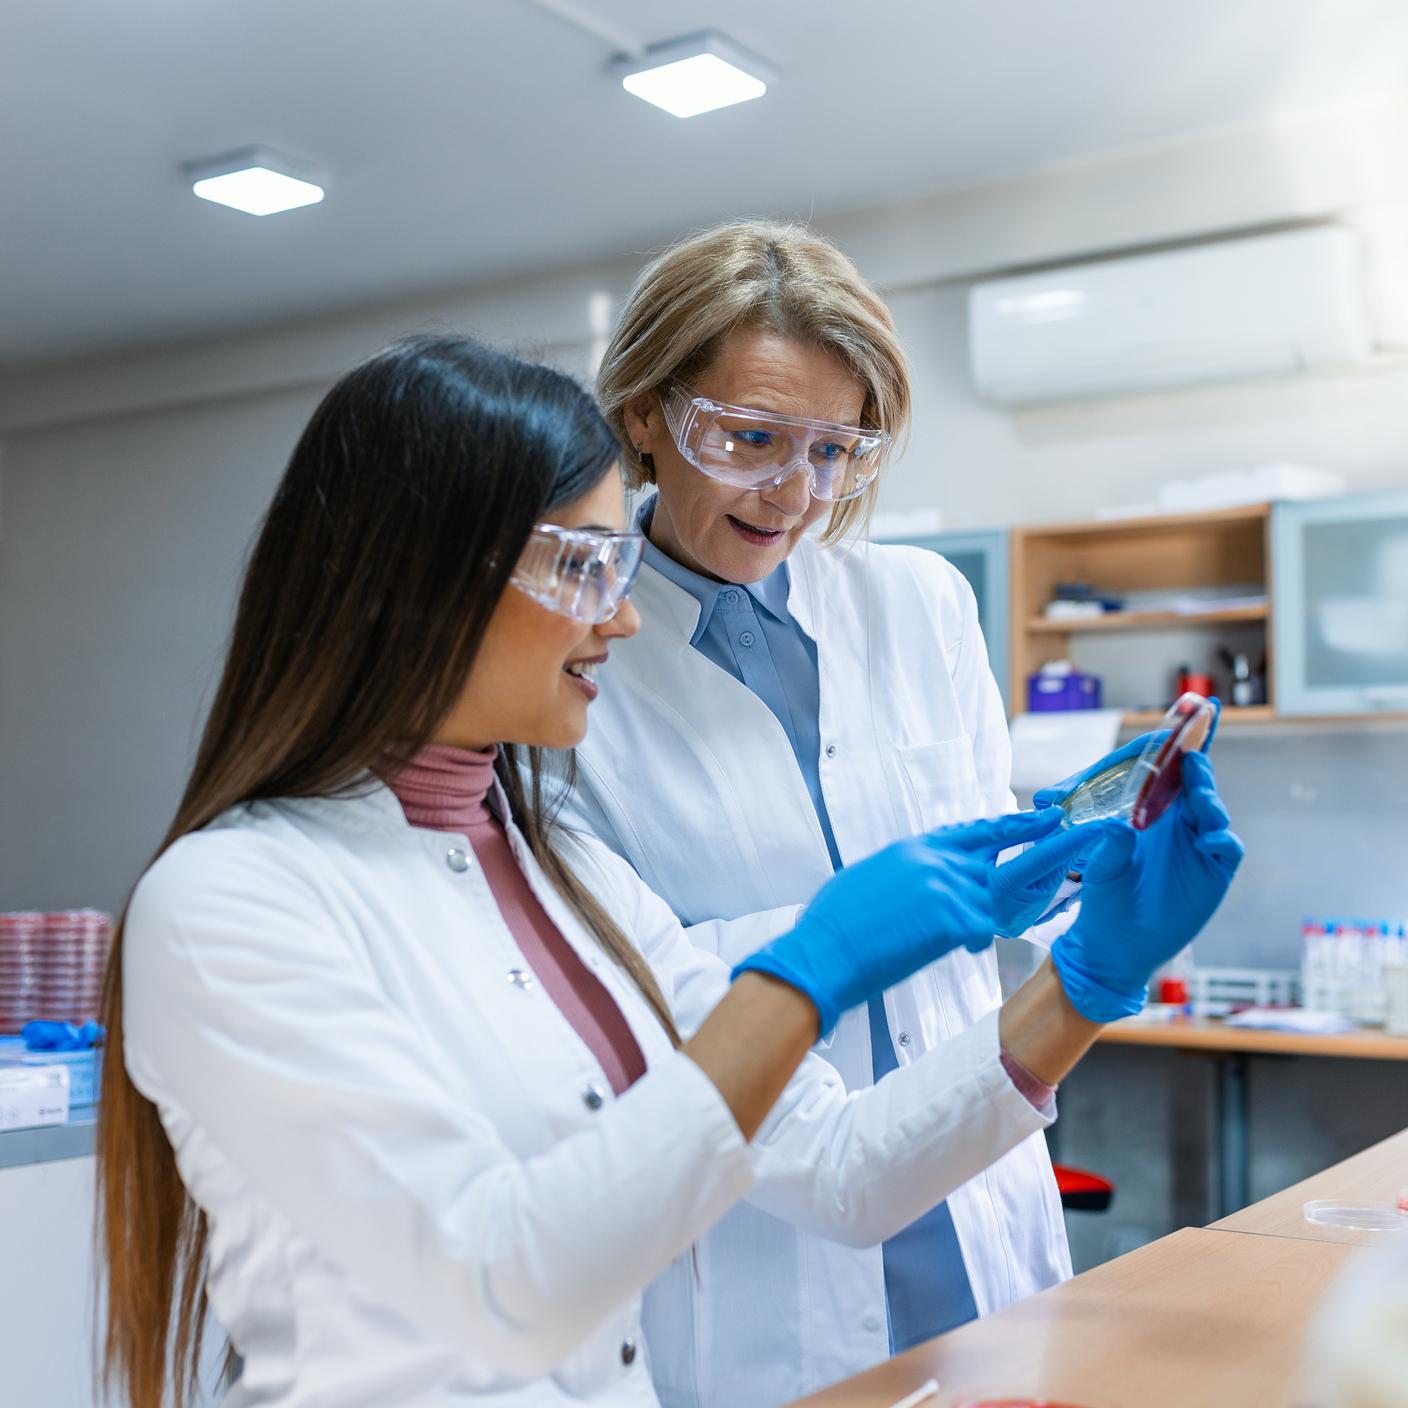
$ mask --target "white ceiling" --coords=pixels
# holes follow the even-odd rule
[[[766,99],[682,122],[629,97],[606,75],[607,47],[523,0],[112,0],[77,7],[48,0],[6,0],[0,39],[0,367],[187,337],[409,293],[645,249],[683,229],[737,213],[831,213],[971,184],[1074,156],[1389,90],[1408,75],[1408,7],[1399,0],[754,0],[575,0],[613,28],[649,42],[713,25],[773,62],[781,76]],[[329,179],[324,204],[260,221],[193,198],[178,176],[180,162],[261,142],[319,164]]]

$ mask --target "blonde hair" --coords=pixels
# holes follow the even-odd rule
[[[732,221],[682,239],[652,260],[638,275],[602,361],[596,382],[599,402],[622,447],[622,461],[633,487],[654,481],[653,466],[637,452],[625,429],[625,407],[637,397],[659,391],[673,381],[688,382],[711,365],[725,337],[736,329],[762,328],[836,354],[866,390],[860,423],[890,433],[898,443],[908,425],[911,406],[909,371],[887,306],[844,253],[804,225],[761,220]],[[832,542],[868,517],[879,482],[878,477],[861,497],[835,506],[822,541]]]

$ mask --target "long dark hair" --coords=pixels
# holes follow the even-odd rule
[[[614,437],[585,392],[564,375],[462,338],[436,337],[401,341],[342,377],[318,407],[297,445],[262,525],[246,569],[225,665],[183,798],[157,854],[240,801],[334,795],[426,743],[460,694],[488,622],[535,521],[597,485],[619,456]],[[179,1408],[194,1394],[206,1305],[206,1218],[186,1193],[156,1109],[130,1082],[123,1060],[122,930],[118,925],[102,1006],[108,1033],[98,1132],[99,1236],[108,1289],[103,1374],[135,1408],[160,1408],[169,1387]],[[674,1041],[679,1042],[667,1004],[647,964],[557,852],[541,756],[504,746],[495,767],[528,845],[564,899],[611,957],[630,975]]]

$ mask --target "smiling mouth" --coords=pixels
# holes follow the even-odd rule
[[[567,662],[563,670],[586,695],[589,701],[597,697],[599,690],[597,682],[597,672],[605,661],[605,656]]]
[[[730,514],[726,516],[731,526],[745,541],[758,546],[765,546],[774,543],[782,536],[783,529],[762,529]]]

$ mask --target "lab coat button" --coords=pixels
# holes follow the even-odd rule
[[[825,750],[825,754],[827,758],[834,758],[837,754],[838,750],[835,744],[828,744]]]
[[[463,873],[469,869],[470,863],[465,850],[454,848],[448,851],[446,855],[446,863],[451,870],[456,873]]]
[[[605,1101],[604,1093],[598,1085],[590,1084],[584,1088],[582,1095],[583,1102],[588,1109],[595,1111],[600,1109]]]
[[[868,1315],[862,1321],[862,1327],[866,1332],[873,1333],[878,1332],[881,1327],[879,1319],[873,1315]]]
[[[911,1035],[906,1031],[901,1031],[898,1035],[898,1042],[901,1047],[908,1047],[911,1043]]]
[[[533,977],[524,970],[515,968],[509,971],[507,976],[510,983],[517,988],[525,992],[531,990],[533,983]]]
[[[629,1337],[621,1344],[621,1360],[623,1365],[630,1366],[635,1360],[637,1352],[636,1341]]]

